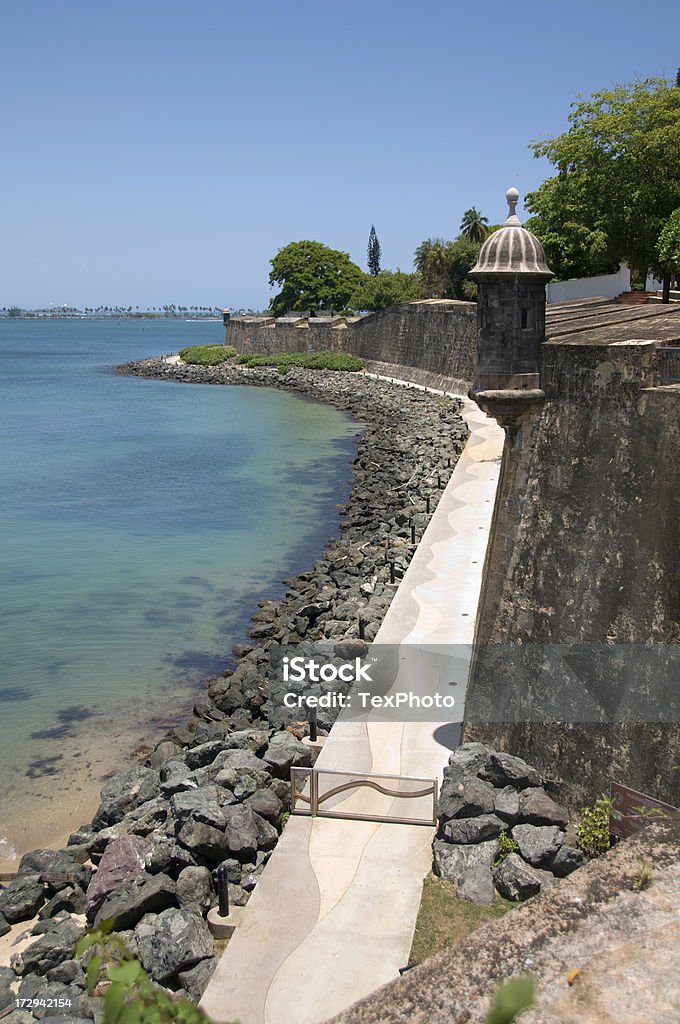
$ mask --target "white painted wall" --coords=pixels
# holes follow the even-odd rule
[[[623,263],[616,274],[604,275],[579,279],[571,279],[559,282],[550,282],[546,287],[547,303],[565,302],[578,299],[598,297],[602,296],[612,298],[630,289],[630,269]]]

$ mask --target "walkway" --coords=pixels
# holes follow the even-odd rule
[[[292,816],[247,906],[243,920],[226,949],[200,1005],[216,1021],[238,1020],[242,1024],[320,1024],[388,981],[407,963],[424,876],[430,871],[432,830],[427,826]],[[411,690],[414,676],[431,679],[432,692],[442,688],[441,673],[434,670],[437,646],[458,645],[455,691],[461,718],[466,677],[503,442],[503,431],[466,398],[463,412],[472,433],[373,643],[399,645],[401,663],[392,690]],[[338,718],[319,756],[316,767],[439,779],[457,738],[457,728],[437,722],[378,721],[373,714],[367,722]],[[369,790],[358,790],[342,802],[342,808],[371,813],[377,796]]]

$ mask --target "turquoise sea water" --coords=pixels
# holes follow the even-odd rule
[[[257,598],[281,592],[280,579],[310,565],[337,524],[336,504],[345,499],[358,424],[332,407],[273,389],[197,386],[125,377],[112,373],[109,367],[128,360],[175,351],[185,344],[223,341],[222,324],[169,321],[0,321],[0,839],[11,843],[17,818],[68,789],[82,763],[91,766],[90,747],[99,746],[101,756],[109,740],[121,751],[128,739],[156,738],[161,721],[188,710],[203,693],[203,678],[225,666],[233,641],[242,638]]]

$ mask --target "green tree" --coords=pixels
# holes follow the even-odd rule
[[[282,286],[278,294],[271,299],[270,308],[273,315],[279,316],[290,310],[339,310],[346,306],[351,295],[366,276],[350,259],[347,253],[332,249],[316,241],[303,240],[290,243],[281,249],[271,261],[270,285],[278,284]]]
[[[671,276],[677,276],[680,271],[680,207],[673,211],[660,234],[657,249],[658,264],[663,276],[663,302],[669,302],[670,296],[670,286]]]
[[[601,272],[626,259],[636,279],[644,279],[655,258],[658,237],[664,223],[680,202],[680,92],[671,81],[652,78],[632,84],[620,84],[576,101],[569,116],[570,129],[556,137],[531,144],[535,157],[546,157],[558,172],[525,198],[525,207],[536,215],[527,225],[543,242],[552,267],[560,277]]]
[[[473,242],[482,243],[488,235],[488,218],[484,217],[474,206],[464,212],[460,227],[460,231],[463,236]]]
[[[422,282],[419,274],[408,274],[397,269],[396,271],[382,270],[375,276],[367,276],[354,292],[350,298],[348,305],[351,309],[373,311],[385,308],[396,303],[416,300],[422,297]]]
[[[422,280],[423,295],[428,298],[473,299],[476,295],[476,289],[473,283],[467,280],[467,275],[477,261],[480,245],[460,235],[455,241],[451,242],[440,238],[428,239],[421,243],[416,250],[414,257],[414,264]]]
[[[370,229],[367,251],[367,263],[369,274],[373,277],[377,277],[381,269],[380,267],[381,247],[373,224]]]

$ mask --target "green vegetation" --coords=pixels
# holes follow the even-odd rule
[[[489,232],[488,223],[488,218],[484,217],[474,206],[464,212],[460,227],[461,235],[469,240],[480,244],[484,242]]]
[[[377,277],[381,270],[380,266],[381,248],[374,225],[372,225],[369,235],[367,250],[367,264],[369,273],[371,277]]]
[[[363,362],[357,357],[341,352],[322,351],[322,352],[305,353],[301,352],[264,354],[250,355],[246,354],[237,356],[237,362],[242,365],[250,367],[275,367],[284,371],[292,367],[299,367],[324,370],[357,372],[363,369]]]
[[[483,1024],[512,1024],[520,1013],[534,1004],[536,988],[535,980],[532,975],[522,975],[510,979],[501,985],[496,991],[493,1004]]]
[[[77,943],[75,953],[77,958],[90,954],[86,970],[88,995],[104,993],[104,1012],[102,1024],[209,1024],[209,1018],[185,997],[175,1001],[164,991],[152,982],[139,961],[134,958],[118,935],[110,934],[115,922],[109,921],[90,931]]]
[[[346,307],[351,296],[365,276],[358,266],[351,261],[347,253],[332,249],[316,241],[303,240],[290,243],[278,251],[277,255],[271,260],[270,285],[278,284],[282,286],[281,291],[271,300],[270,307],[273,316],[280,316],[289,311],[299,311],[340,310]]]
[[[190,364],[203,365],[217,365],[225,362],[237,355],[236,350],[229,346],[221,345],[204,345],[185,347],[179,351],[179,355],[183,362]]]
[[[580,820],[577,830],[577,844],[589,857],[597,857],[611,848],[610,825],[610,816],[612,805],[610,799],[603,794],[592,806],[582,807]]]
[[[385,308],[396,303],[415,300],[422,297],[422,282],[419,274],[409,274],[398,270],[394,271],[384,270],[373,276],[365,276],[364,280],[354,291],[349,301],[349,307],[354,310],[364,310],[373,311]]]
[[[481,906],[459,898],[456,894],[456,884],[429,874],[424,881],[420,907],[416,924],[409,962],[416,963],[449,947],[465,937],[486,921],[500,917],[517,905],[498,897],[493,904]]]
[[[511,853],[518,851],[519,847],[515,840],[510,836],[508,832],[504,830],[500,833],[499,840],[500,847],[498,855],[493,864],[494,868],[498,867]]]
[[[657,254],[658,264],[663,276],[663,302],[669,302],[670,281],[672,276],[677,276],[680,272],[680,207],[674,210],[661,231],[657,247]]]
[[[612,89],[600,91],[573,104],[568,131],[558,136],[531,144],[535,157],[546,157],[558,172],[525,198],[525,206],[535,215],[526,223],[545,246],[549,264],[560,278],[586,276],[610,271],[624,259],[631,268],[634,280],[643,280],[655,262],[657,241],[665,223],[680,203],[680,89],[671,81],[651,77],[641,82],[617,85]]]
[[[431,238],[424,241],[417,248],[414,255],[414,264],[422,280],[422,293],[424,297],[470,300],[476,298],[476,285],[467,279],[467,275],[477,261],[480,245],[461,235],[454,241],[447,241],[441,238]]]

